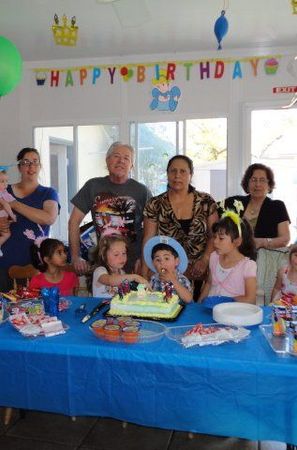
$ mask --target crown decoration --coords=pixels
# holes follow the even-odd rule
[[[234,201],[233,205],[236,211],[235,211],[231,209],[225,209],[225,202],[224,200],[219,203],[219,207],[224,211],[221,217],[224,218],[229,217],[236,225],[238,229],[239,236],[242,237],[241,222],[240,212],[244,210],[244,208],[242,202],[238,200],[234,200]]]
[[[297,14],[297,0],[291,0],[292,9],[292,13],[295,14]]]
[[[78,29],[80,29],[76,25],[76,18],[74,15],[71,19],[71,21],[68,25],[68,20],[66,15],[64,14],[62,18],[62,24],[60,24],[58,15],[56,13],[54,16],[54,24],[52,25],[52,29],[54,40],[56,45],[71,46],[75,46],[77,41]]]

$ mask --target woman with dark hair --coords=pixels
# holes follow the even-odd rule
[[[193,173],[193,163],[191,159],[184,155],[176,155],[169,160],[167,167],[168,188],[166,192],[149,200],[144,209],[144,233],[143,246],[153,235],[163,235],[175,238],[184,248],[188,257],[189,263],[188,269],[185,275],[192,280],[197,280],[194,293],[194,299],[198,298],[200,287],[207,272],[209,260],[209,256],[213,249],[211,237],[211,230],[212,224],[218,220],[215,201],[209,194],[197,191],[191,184],[191,180]],[[143,275],[147,276],[147,268],[143,263]]]
[[[241,216],[247,219],[254,231],[256,248],[265,248],[272,249],[286,246],[290,240],[289,224],[290,220],[285,204],[279,200],[272,200],[266,195],[272,192],[275,186],[274,174],[270,168],[263,164],[255,163],[248,167],[242,179],[241,186],[248,195],[244,196],[236,196],[230,197],[225,200],[225,208],[233,209],[234,200],[238,200],[242,202],[243,206],[243,211],[241,211]]]
[[[55,221],[58,215],[59,205],[57,192],[53,188],[40,185],[38,179],[40,171],[41,165],[39,152],[33,148],[24,148],[18,153],[17,158],[18,168],[20,175],[20,181],[14,184],[8,186],[7,190],[16,199],[9,204],[16,214],[17,218],[16,222],[12,223],[6,218],[0,218],[0,233],[10,228],[12,237],[3,244],[3,257],[0,258],[0,291],[6,291],[10,289],[13,281],[9,279],[7,272],[9,267],[13,265],[25,265],[31,263],[31,257],[30,250],[33,240],[41,236],[48,236],[50,227]]]

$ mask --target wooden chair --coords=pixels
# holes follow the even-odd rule
[[[22,266],[14,265],[9,268],[8,273],[10,278],[13,279],[13,285],[14,289],[17,289],[19,285],[24,285],[28,286],[30,279],[35,275],[39,273],[39,271],[31,264],[27,264],[29,265]]]
[[[274,285],[276,278],[278,269],[288,263],[289,247],[284,247],[276,249],[267,249],[261,248],[258,250],[257,261],[257,279],[258,295],[260,289],[261,291],[262,299],[264,296],[264,304],[267,305],[271,302],[271,296]]]
[[[10,278],[13,279],[13,287],[15,291],[20,285],[22,286],[24,285],[28,286],[30,279],[39,272],[31,263],[27,265],[23,266],[14,265],[9,268],[8,273]],[[13,412],[13,408],[7,406],[4,410],[4,424],[9,425]]]

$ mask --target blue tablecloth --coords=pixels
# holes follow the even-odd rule
[[[0,327],[0,404],[16,407],[54,412],[73,416],[88,415],[111,417],[148,426],[260,440],[275,440],[297,444],[297,357],[281,357],[273,352],[257,327],[251,328],[251,336],[240,344],[230,343],[218,346],[196,347],[185,349],[178,343],[165,337],[156,342],[139,344],[109,343],[96,338],[74,315],[74,310],[82,301],[86,301],[89,309],[99,300],[72,298],[73,303],[69,311],[62,313],[62,320],[71,327],[66,334],[49,338],[41,337],[30,339],[23,337],[7,323]],[[212,322],[211,312],[201,305],[193,304],[186,307],[176,322],[162,322],[168,326]]]

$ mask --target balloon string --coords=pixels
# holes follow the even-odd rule
[[[224,0],[223,6],[223,10],[225,10],[226,11],[229,7],[229,0]]]

